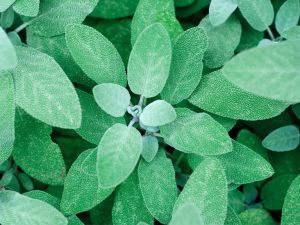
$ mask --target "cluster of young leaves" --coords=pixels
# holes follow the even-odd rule
[[[300,14],[300,0],[71,0],[0,0],[0,224],[7,225],[64,225],[97,224],[132,225],[162,224],[177,225],[276,225],[298,225],[300,221],[300,183],[299,148],[300,92],[298,86],[300,82],[300,30],[298,25]]]

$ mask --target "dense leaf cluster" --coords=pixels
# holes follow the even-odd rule
[[[300,14],[300,0],[0,0],[0,225],[79,225],[83,224],[102,225],[143,225],[158,224],[183,225],[300,225],[300,136],[298,128],[300,124],[300,29],[298,25]]]

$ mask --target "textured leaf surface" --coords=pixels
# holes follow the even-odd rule
[[[209,68],[217,68],[224,65],[224,63],[230,59],[234,54],[235,49],[238,45],[240,41],[241,35],[241,26],[239,21],[236,17],[232,16],[224,23],[219,26],[215,27],[211,24],[208,16],[201,20],[199,27],[203,28],[207,32],[208,40],[208,48],[204,56],[204,64]]]
[[[229,206],[227,209],[227,213],[226,218],[224,225],[242,225],[242,224],[238,216],[234,210],[234,209]]]
[[[238,215],[243,225],[275,225],[277,224],[273,219],[272,217],[266,210],[257,208],[259,209],[249,209],[245,211]]]
[[[133,46],[139,35],[149,26],[156,22],[161,22],[157,19],[161,14],[165,13],[169,13],[173,15],[175,18],[175,11],[174,4],[173,0],[139,0],[139,3],[132,20],[132,24],[131,28],[132,28],[131,42]]]
[[[151,162],[154,158],[156,155],[158,151],[159,147],[158,139],[156,137],[147,135],[149,136],[143,136],[143,145],[142,156],[147,162]]]
[[[265,209],[272,210],[281,210],[283,205],[284,199],[286,195],[288,189],[294,179],[295,179],[296,175],[294,174],[286,174],[282,175],[279,175],[275,177],[264,185],[261,191],[261,193],[260,197],[262,200],[263,205]]]
[[[187,203],[191,203],[195,205],[200,211],[204,224],[211,224],[220,225],[224,223],[226,217],[227,207],[227,182],[224,170],[221,164],[218,160],[214,159],[205,159],[195,170],[190,177],[183,190],[180,194],[174,208],[174,212],[175,211],[182,206]]]
[[[115,124],[110,128],[106,131],[102,138],[98,147],[97,162],[96,168],[97,172],[98,178],[99,183],[102,188],[109,188],[114,187],[121,183],[131,174],[135,167],[142,151],[142,138],[138,130],[133,127],[127,127],[122,124]]]
[[[15,68],[17,65],[17,56],[14,47],[10,41],[4,30],[0,26],[0,50],[1,48],[0,57],[0,71],[5,70],[7,70]],[[1,4],[0,6],[1,8]]]
[[[0,3],[0,12],[3,12],[7,10],[16,0],[2,0]]]
[[[65,32],[65,27],[69,24],[78,23],[82,23],[87,16],[91,13],[97,4],[99,0],[76,0],[78,1],[70,0],[63,0],[65,1],[57,0],[53,0],[49,1],[43,1],[41,2],[39,14],[34,20],[30,22],[30,27],[37,33],[42,36],[50,37],[61,34]]]
[[[143,111],[140,116],[140,120],[144,125],[149,126],[154,126],[152,127],[161,126],[170,123],[176,119],[176,112],[174,108],[167,102],[163,100],[157,100],[147,105],[143,110]]]
[[[293,27],[297,26],[299,20],[300,14],[300,7],[299,0],[288,0],[284,2],[277,13],[275,21],[275,26],[277,31],[281,34],[283,33],[290,28]]]
[[[274,16],[274,12],[272,4],[270,0],[263,0],[265,1],[257,0],[237,0],[238,3],[238,7],[244,17],[253,28],[259,31],[263,31],[267,29],[269,25],[273,22]]]
[[[126,77],[124,65],[122,61],[121,57],[116,49],[110,41],[100,33],[96,30],[90,27],[83,25],[75,24],[77,25],[73,25],[67,26],[66,31],[66,40],[68,48],[75,61],[87,75],[93,80],[98,83],[115,83],[125,87],[126,84]]]
[[[106,113],[102,110],[100,108],[96,103],[92,95],[78,89],[77,91],[82,109],[82,120],[81,127],[75,130],[76,132],[86,140],[94,144],[98,145],[101,139],[106,130],[115,124],[120,123],[125,124],[125,118],[117,118],[113,117]]]
[[[9,158],[13,149],[13,145],[15,138],[15,101],[14,86],[13,79],[10,73],[0,73],[0,105],[2,106],[0,109],[0,116],[1,120],[0,121],[0,165]]]
[[[134,12],[138,4],[139,0],[103,0],[98,2],[98,4],[92,13],[92,16],[100,18],[109,19],[114,19],[131,16]]]
[[[226,129],[222,125],[215,121],[212,117],[205,113],[195,113],[189,110],[185,109],[177,109],[177,119],[173,122],[167,125],[161,127],[161,134],[166,142],[178,150],[188,153],[193,153],[201,155],[215,155],[222,154],[232,151],[232,146],[231,141],[228,135]]]
[[[61,202],[61,209],[65,214],[70,215],[79,213],[85,211],[87,211],[97,205],[112,193],[113,189],[103,189],[99,186],[96,170],[97,149],[93,149],[82,152],[76,160],[72,165],[66,177],[64,185],[64,189]]]
[[[0,192],[0,220],[1,224],[5,225],[14,224],[19,224],[21,220],[23,225],[31,225],[36,224],[53,225],[53,224],[60,225],[67,225],[68,223],[67,219],[56,209],[52,206],[42,201],[30,198],[22,195],[16,192],[6,190]]]
[[[173,165],[171,161],[166,156],[164,151],[160,150],[155,158],[149,163],[143,160],[140,161],[138,169],[139,183],[140,187],[143,197],[146,206],[153,217],[162,223],[166,224],[170,221],[172,214],[173,207],[175,203],[177,196],[177,189],[175,177],[175,173]]]
[[[119,85],[111,83],[104,83],[98,85],[93,88],[93,94],[96,101],[99,106],[106,112],[111,115],[115,117],[123,117],[126,112],[128,105],[129,107],[130,101],[130,95],[127,89]]]
[[[300,213],[299,208],[300,208],[299,204],[300,192],[300,176],[297,176],[293,181],[290,186],[287,192],[286,196],[284,200],[284,203],[282,211],[282,217],[281,224],[284,225],[295,225],[299,223],[300,219]]]
[[[262,143],[264,147],[270,150],[279,152],[288,151],[296,149],[299,144],[300,140],[300,136],[299,131],[297,127],[293,125],[289,125],[287,126],[281,127],[273,131],[267,136],[265,138]]]
[[[255,95],[245,91],[237,87],[227,80],[224,76],[223,70],[218,70],[207,75],[203,77],[199,85],[189,99],[189,103],[190,102],[198,107],[207,111],[218,115],[235,119],[250,120],[258,120],[267,119],[278,115],[288,107],[288,104],[282,102],[261,97]]]
[[[61,185],[63,184],[66,171],[65,164],[60,150],[57,144],[54,144],[51,139],[50,135],[52,132],[52,128],[49,126],[33,118],[20,109],[18,109],[16,117],[16,138],[14,146],[13,154],[13,158],[18,166],[20,166],[24,172],[36,179],[44,183],[52,185]]]
[[[146,28],[142,33],[141,33],[133,47],[129,60],[128,65],[128,82],[131,90],[136,94],[142,95],[145,97],[153,97],[159,94],[163,89],[169,74],[171,59],[172,52],[170,39],[166,30],[161,24],[156,23]]]
[[[27,16],[30,17],[34,17],[38,15],[39,11],[40,0],[18,0],[14,3],[13,7],[14,11],[21,15]]]
[[[229,61],[225,66],[223,71],[226,78],[227,78],[236,85],[243,89],[258,95],[273,99],[290,102],[296,102],[300,101],[300,92],[298,86],[300,79],[299,73],[300,69],[300,63],[299,65],[300,56],[298,53],[300,50],[300,45],[299,41],[284,41],[284,42],[268,46],[250,49],[239,54]]]
[[[19,60],[18,66],[13,70],[13,74],[16,91],[16,101],[19,106],[32,116],[50,125],[63,128],[78,128],[81,123],[81,110],[78,98],[74,88],[72,84],[60,66],[55,62],[53,58],[45,54],[31,48],[25,47],[16,47],[17,53]]]
[[[166,83],[165,87],[161,93],[161,97],[165,100],[172,104],[177,104],[183,100],[188,98],[195,89],[199,83],[202,76],[203,63],[202,62],[203,56],[208,44],[206,32],[203,29],[195,27],[188,30],[179,37],[173,49],[172,58],[169,76]]]
[[[171,222],[170,221],[169,225],[204,225],[203,220],[202,218],[199,210],[195,205],[186,203],[188,204],[186,204],[177,209],[177,211],[173,214]]]
[[[135,224],[139,223],[141,220],[149,224],[153,224],[153,218],[146,207],[144,203],[142,194],[139,185],[138,173],[135,171],[130,175],[126,181],[119,186],[116,192],[116,195],[112,212],[112,220],[114,225]]]
[[[237,7],[237,0],[212,0],[209,7],[209,17],[210,21],[213,26],[218,26],[225,22],[235,10]]]
[[[31,198],[43,201],[52,206],[56,208],[57,209],[59,209],[59,205],[60,199],[46,192],[38,190],[34,190],[32,191],[31,191],[23,193],[23,195],[24,195]]]

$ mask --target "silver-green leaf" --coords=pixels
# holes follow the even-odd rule
[[[147,135],[148,136],[143,136],[143,147],[142,154],[141,154],[145,161],[150,162],[153,160],[157,153],[159,149],[159,145],[158,140],[157,138],[153,136]]]
[[[0,50],[1,48],[0,55],[0,71],[5,70],[9,70],[15,68],[17,65],[17,57],[15,49],[2,27],[0,27]]]
[[[237,4],[237,0],[212,0],[209,7],[209,17],[210,21],[213,25],[214,26],[218,26],[224,23],[236,9],[238,5]]]

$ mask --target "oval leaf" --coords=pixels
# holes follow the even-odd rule
[[[133,47],[129,60],[128,65],[128,82],[131,90],[136,94],[142,95],[147,98],[153,97],[159,94],[163,89],[169,74],[171,59],[172,52],[170,39],[168,34],[164,27],[161,24],[155,23],[144,30],[139,36],[136,42]]]
[[[99,183],[102,188],[109,188],[114,187],[121,183],[131,174],[135,167],[142,151],[142,138],[138,130],[133,127],[128,127],[122,124],[115,124],[110,128],[106,131],[102,138],[98,147],[97,159],[97,163],[96,167],[98,178]]]
[[[30,17],[34,17],[38,15],[39,10],[40,0],[18,0],[14,3],[13,7],[14,11],[21,15]]]
[[[170,221],[169,225],[204,225],[203,218],[202,220],[201,214],[199,210],[195,205],[187,203],[176,210],[177,211],[173,214],[171,222]]]
[[[158,139],[156,137],[152,136],[143,136],[143,144],[142,157],[143,157],[145,161],[150,162],[153,160],[156,155],[158,151],[159,147]]]
[[[128,105],[129,107],[130,101],[130,95],[127,89],[119,85],[111,83],[103,83],[105,84],[100,84],[94,87],[93,90],[93,94],[96,101],[99,106],[107,113],[115,117],[123,117],[126,112]]]
[[[17,65],[17,57],[15,49],[2,27],[0,27],[0,50],[1,48],[0,57],[0,71],[5,70],[9,70],[15,68]]]
[[[235,10],[237,7],[237,0],[212,0],[209,7],[209,19],[213,26],[218,26],[224,23],[230,16]]]

